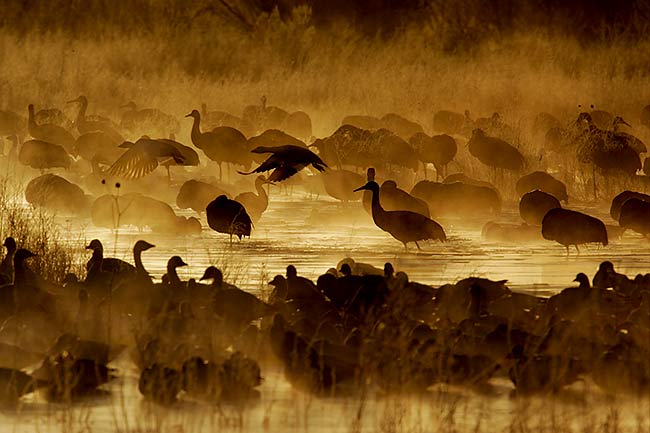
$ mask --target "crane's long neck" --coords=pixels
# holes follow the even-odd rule
[[[259,197],[267,202],[268,202],[268,195],[266,191],[263,186],[264,184],[260,182],[259,182],[257,183],[256,184],[256,188]]]
[[[383,216],[387,212],[383,208],[380,203],[379,194],[380,194],[379,187],[372,190],[371,204],[372,216],[375,221]]]
[[[193,122],[193,124],[191,132],[191,139],[195,146],[200,147],[199,145],[201,138],[202,134],[200,128],[200,116],[195,116]]]

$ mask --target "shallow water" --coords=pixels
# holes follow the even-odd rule
[[[571,284],[578,271],[592,276],[601,260],[612,260],[618,271],[631,275],[650,270],[650,245],[641,237],[630,234],[604,248],[592,246],[567,254],[562,246],[546,241],[523,244],[492,243],[482,240],[480,232],[485,219],[467,220],[440,220],[448,235],[448,243],[427,242],[420,253],[414,246],[407,254],[400,243],[376,228],[359,203],[339,203],[325,198],[313,199],[299,192],[287,197],[274,190],[269,208],[254,229],[252,238],[230,243],[228,237],[205,228],[200,236],[162,236],[123,228],[117,233],[80,224],[79,231],[70,231],[69,240],[100,238],[104,244],[106,255],[131,260],[131,248],[136,239],[146,239],[157,246],[143,254],[144,265],[157,280],[164,274],[167,259],[174,254],[180,255],[190,266],[178,270],[182,279],[199,278],[207,265],[215,264],[223,269],[226,280],[253,292],[259,292],[275,274],[283,274],[287,264],[295,264],[300,275],[315,279],[346,256],[381,268],[388,261],[415,281],[435,285],[453,282],[471,275],[506,280],[513,290],[547,296]],[[318,399],[293,390],[279,372],[264,372],[261,401],[243,408],[225,405],[221,408],[187,401],[167,410],[144,402],[137,391],[137,373],[126,357],[116,363],[122,377],[110,386],[110,395],[70,407],[44,404],[38,397],[27,399],[21,407],[0,412],[0,431],[141,432],[268,431],[272,432],[441,431],[554,431],[609,426],[620,431],[649,431],[649,399],[623,398],[609,401],[590,383],[578,383],[560,397],[515,400],[508,398],[512,388],[505,378],[494,379],[494,387],[487,394],[447,387],[436,387],[425,396],[386,397],[372,393],[362,398]],[[515,222],[519,219],[512,204],[499,221]],[[588,209],[608,222],[604,209]]]

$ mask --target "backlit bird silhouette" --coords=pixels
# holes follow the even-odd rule
[[[119,146],[128,149],[108,170],[109,174],[127,179],[138,179],[150,173],[157,168],[160,162],[167,162],[171,160],[178,164],[183,164],[185,161],[185,157],[177,147],[166,141],[142,138],[133,143],[128,141]]]
[[[380,203],[379,194],[380,187],[375,181],[370,181],[363,186],[356,189],[355,191],[368,190],[372,192],[372,213],[373,219],[376,225],[383,230],[388,232],[396,239],[403,243],[405,250],[408,250],[407,243],[414,241],[419,250],[420,248],[418,241],[430,239],[435,240],[446,241],[446,236],[442,227],[436,222],[418,213],[409,211],[385,211]]]
[[[232,236],[235,235],[240,239],[247,236],[250,237],[252,222],[250,217],[243,206],[235,200],[228,199],[225,195],[221,195],[206,206],[206,214],[209,227],[218,232],[229,234],[232,242]]]
[[[274,170],[268,178],[268,182],[279,182],[289,178],[297,173],[305,167],[309,165],[322,172],[328,166],[322,161],[320,157],[308,149],[293,145],[283,145],[285,146],[269,147],[260,146],[252,150],[253,153],[272,153],[260,166],[248,173],[238,172],[244,175],[249,175],[255,173],[262,173],[267,171]]]

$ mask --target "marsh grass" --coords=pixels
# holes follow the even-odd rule
[[[1,177],[0,182],[0,213],[3,217],[0,221],[0,239],[9,236],[14,237],[19,248],[26,248],[38,255],[30,261],[30,267],[49,281],[61,283],[67,273],[75,273],[81,280],[85,275],[85,268],[83,264],[84,254],[79,245],[83,245],[82,234],[77,239],[73,236],[63,236],[64,232],[73,233],[72,226],[69,221],[61,220],[40,208],[34,208],[26,205],[22,196],[25,186],[8,177]]]

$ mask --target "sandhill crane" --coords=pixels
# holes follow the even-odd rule
[[[19,162],[24,165],[43,171],[44,170],[58,167],[68,169],[73,162],[63,146],[40,140],[28,140],[21,146],[18,157]]]
[[[320,157],[306,148],[292,145],[283,145],[285,146],[269,147],[260,146],[254,149],[250,152],[257,153],[271,153],[271,155],[257,168],[249,172],[238,172],[246,176],[255,173],[262,173],[267,171],[274,170],[267,180],[270,182],[279,182],[289,178],[297,173],[305,167],[309,165],[321,172],[328,166],[320,159]]]
[[[244,108],[242,118],[252,124],[258,132],[268,129],[280,129],[285,120],[289,114],[287,111],[275,106],[267,106],[267,100],[266,96],[262,96],[260,100],[260,105],[251,105]]]
[[[612,131],[607,133],[608,140],[619,140],[625,143],[633,149],[639,154],[647,152],[646,145],[639,139],[633,135],[628,133],[621,130],[621,125],[625,125],[631,128],[631,125],[624,120],[621,116],[617,116],[613,118],[612,127]]]
[[[45,174],[31,180],[27,185],[25,189],[25,197],[26,201],[34,206],[41,207],[59,212],[68,215],[87,216],[90,208],[90,202],[89,198],[79,186],[59,176],[52,174]]]
[[[523,169],[525,165],[525,159],[519,150],[505,141],[495,137],[488,136],[480,129],[474,129],[472,136],[468,143],[469,150],[471,154],[484,164],[495,169],[503,169],[517,172]]]
[[[289,114],[284,120],[281,126],[281,129],[291,136],[297,137],[302,140],[309,141],[312,137],[312,121],[308,114],[302,111],[297,111]]]
[[[255,128],[251,123],[239,117],[223,111],[208,111],[207,104],[203,103],[202,102],[200,111],[202,124],[205,130],[212,130],[218,127],[231,127],[241,132],[246,138],[255,135]]]
[[[619,223],[621,227],[632,230],[646,237],[650,237],[650,202],[649,202],[635,198],[631,198],[624,203],[620,210]]]
[[[431,214],[435,216],[478,217],[485,217],[493,215],[499,215],[501,211],[501,200],[497,192],[494,188],[479,185],[467,184],[461,182],[441,183],[426,180],[422,180],[415,185],[410,194],[423,200],[428,204]]]
[[[379,192],[380,190],[379,186],[375,181],[371,181],[356,189],[356,191],[368,190],[372,192],[372,214],[373,220],[378,227],[392,235],[394,238],[403,243],[406,251],[408,251],[407,242],[415,242],[416,246],[420,249],[418,241],[431,239],[434,240],[446,241],[446,236],[442,227],[436,222],[418,213],[409,211],[388,211],[384,210],[380,202]]]
[[[638,192],[630,191],[626,190],[618,194],[612,201],[610,209],[610,215],[615,221],[619,221],[620,213],[622,207],[624,203],[628,200],[633,198],[645,201],[650,203],[650,195]]]
[[[451,135],[460,133],[465,120],[465,118],[463,114],[447,110],[440,110],[435,113],[433,117],[433,130],[442,134],[447,134]]]
[[[545,215],[550,209],[561,208],[559,200],[551,194],[538,190],[534,190],[523,195],[520,200],[519,205],[519,212],[521,217],[527,224],[535,226],[541,225]]]
[[[245,208],[253,223],[257,223],[268,206],[268,195],[263,186],[268,182],[264,176],[258,176],[255,181],[255,186],[257,193],[251,192],[245,192],[235,196],[234,200],[241,204]]]
[[[135,102],[131,101],[121,107],[127,109],[122,115],[120,123],[120,127],[134,134],[137,134],[145,132],[154,131],[160,134],[177,134],[180,130],[180,123],[175,117],[160,110],[155,108],[138,108]]]
[[[191,209],[198,213],[204,212],[208,204],[216,197],[222,195],[228,196],[227,192],[220,188],[212,184],[192,179],[187,181],[181,186],[176,199],[177,206],[181,209]]]
[[[185,161],[185,157],[177,147],[165,141],[142,138],[133,143],[131,142],[125,142],[119,146],[127,149],[119,159],[114,162],[108,170],[109,174],[126,179],[138,179],[148,174],[157,168],[160,161],[166,162],[171,159],[178,164],[183,164]]]
[[[252,221],[245,208],[239,203],[226,197],[225,195],[221,195],[208,204],[206,208],[206,214],[209,227],[218,232],[230,235],[230,240],[232,243],[232,236],[235,235],[240,239],[247,236],[250,237],[252,225]]]
[[[103,131],[94,131],[80,135],[76,140],[72,154],[80,157],[88,161],[92,161],[96,157],[103,163],[110,164],[119,158],[124,151],[119,147],[119,143],[115,143],[113,139]]]
[[[29,133],[34,139],[62,146],[68,153],[72,152],[75,140],[74,136],[69,132],[60,126],[52,124],[46,124],[38,125],[35,120],[34,109],[34,105],[29,103],[28,110],[29,117],[28,120],[28,129]]]
[[[534,135],[546,134],[546,133],[553,128],[561,128],[561,123],[556,117],[549,113],[545,112],[539,112],[535,117],[533,121],[532,130]]]
[[[436,170],[436,179],[446,176],[446,167],[453,159],[457,152],[457,145],[455,139],[449,135],[443,134],[441,135],[429,136],[423,133],[417,133],[410,138],[409,142],[417,152],[420,160],[424,164],[425,180],[427,177],[427,164],[432,163]]]
[[[380,121],[383,128],[387,129],[404,140],[408,140],[415,134],[424,132],[422,126],[399,115],[394,113],[388,113],[381,118]]]
[[[246,168],[250,166],[252,159],[249,151],[249,147],[245,137],[238,131],[233,128],[225,127],[221,127],[209,132],[202,132],[200,127],[201,117],[199,111],[194,110],[185,117],[193,117],[193,124],[191,134],[191,138],[194,145],[205,153],[208,158],[218,163],[220,170],[220,181],[222,178],[222,163],[242,165]]]
[[[70,103],[79,103],[79,110],[75,122],[77,128],[79,133],[82,134],[95,131],[101,131],[105,133],[116,143],[120,143],[124,141],[124,137],[114,128],[110,119],[97,116],[93,119],[88,119],[86,115],[88,100],[83,94],[77,98],[67,102]]]
[[[332,169],[326,171],[321,174],[321,177],[326,193],[334,198],[345,202],[350,201],[357,201],[361,198],[352,191],[356,186],[362,183],[364,179],[360,174],[347,170],[336,170]]]
[[[555,208],[547,212],[542,221],[542,235],[545,239],[556,241],[565,247],[568,255],[570,245],[575,245],[578,250],[578,245],[590,243],[600,243],[604,246],[608,246],[608,237],[606,228],[603,222],[596,218],[583,213],[571,210],[559,208]]]
[[[539,190],[552,195],[560,201],[568,202],[568,196],[566,187],[563,182],[556,179],[550,174],[540,171],[535,171],[522,177],[517,181],[516,188],[517,194],[521,196],[530,191]]]

